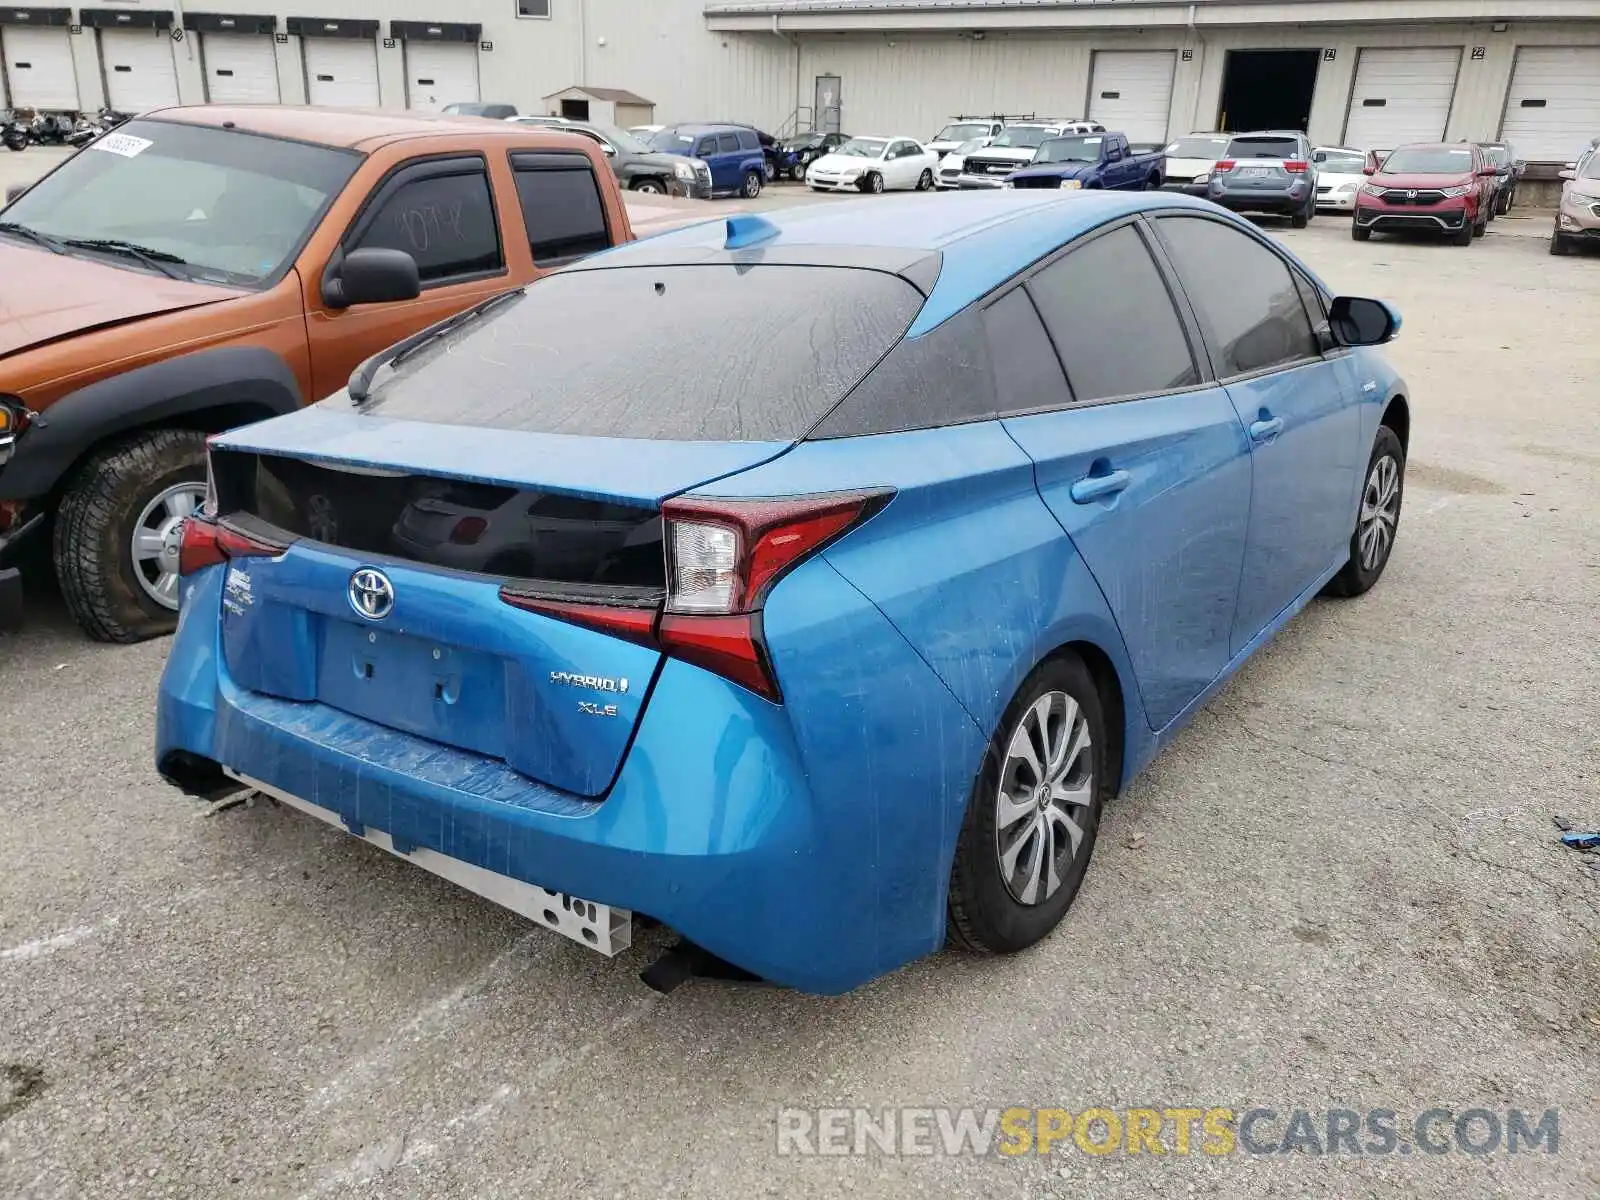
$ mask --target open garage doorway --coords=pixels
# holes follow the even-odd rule
[[[1225,131],[1276,130],[1307,130],[1321,51],[1317,49],[1295,50],[1229,50],[1226,56],[1218,128]]]

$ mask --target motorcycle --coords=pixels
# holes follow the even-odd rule
[[[0,141],[8,150],[16,152],[26,149],[30,141],[28,125],[13,113],[6,113],[0,120]]]
[[[65,145],[68,136],[74,129],[74,118],[65,114],[40,112],[35,115],[29,129],[30,139],[37,145]]]

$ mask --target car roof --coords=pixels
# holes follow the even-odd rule
[[[754,127],[741,125],[714,123],[699,124],[695,123],[683,123],[664,127],[668,129],[696,135],[711,132],[736,132],[740,131],[757,132]]]
[[[393,142],[430,137],[460,137],[469,130],[473,136],[529,137],[531,125],[467,115],[431,114],[313,106],[244,105],[207,105],[157,109],[141,114],[141,118],[214,127],[227,127],[250,133],[345,149],[370,151]]]
[[[1220,210],[1208,201],[1177,193],[984,189],[943,196],[913,195],[805,206],[762,213],[759,219],[769,235],[735,251],[725,248],[730,223],[720,219],[681,228],[612,249],[584,261],[581,270],[692,263],[804,263],[889,270],[913,277],[912,266],[937,255],[938,269],[921,312],[910,332],[913,337],[939,324],[1055,248],[1108,221],[1146,210],[1196,211],[1220,216]]]

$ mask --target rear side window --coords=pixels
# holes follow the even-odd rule
[[[760,147],[760,142],[758,136],[752,131],[741,131],[738,135],[740,147],[747,150],[758,150]]]
[[[415,259],[424,285],[504,269],[495,211],[486,174],[480,165],[460,172],[426,177],[402,183],[384,197],[351,249],[376,247],[403,250]]]
[[[551,275],[453,335],[442,338],[379,379],[365,408],[379,415],[417,421],[566,434],[678,440],[798,440],[901,339],[922,303],[921,295],[901,278],[884,272],[839,268],[703,264],[572,270]]]
[[[1255,372],[1317,356],[1319,351],[1301,298],[1288,266],[1279,256],[1248,235],[1221,222],[1187,216],[1158,218],[1157,228],[1210,343],[1218,376],[1224,378]]]
[[[571,156],[578,165],[571,168],[522,166],[514,157],[515,181],[523,220],[535,263],[548,267],[607,248],[612,243],[597,182],[587,159]]]
[[[1184,331],[1167,288],[1139,234],[1129,225],[1090,240],[1035,275],[1026,285],[1061,356],[1073,395],[1080,402],[1157,393],[1193,385],[1199,378]]]
[[[740,149],[739,136],[733,133],[718,134],[717,148],[720,153],[736,152]]]
[[[984,322],[994,374],[997,406],[1001,415],[1059,408],[1068,405],[1071,399],[1059,360],[1032,301],[1024,288],[1015,288],[985,311]]]

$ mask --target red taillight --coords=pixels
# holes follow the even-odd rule
[[[1290,173],[1305,173],[1310,168],[1307,162],[1299,160],[1287,160],[1283,164],[1285,170]]]
[[[233,558],[256,557],[277,557],[285,552],[287,547],[252,538],[202,517],[192,516],[183,522],[179,552],[179,575],[184,576]]]
[[[1220,160],[1215,164],[1214,171],[1217,173],[1224,173],[1232,171],[1236,165],[1236,160]]]
[[[476,517],[466,517],[459,519],[449,534],[449,541],[454,544],[461,545],[472,545],[477,543],[487,528],[487,522],[484,518]]]
[[[669,588],[662,608],[577,600],[504,586],[500,595],[509,604],[644,644],[654,644],[672,656],[711,670],[776,703],[782,700],[763,638],[760,609],[767,593],[784,574],[881,508],[893,493],[889,491],[865,491],[765,500],[726,500],[692,497],[669,500],[662,508]]]

